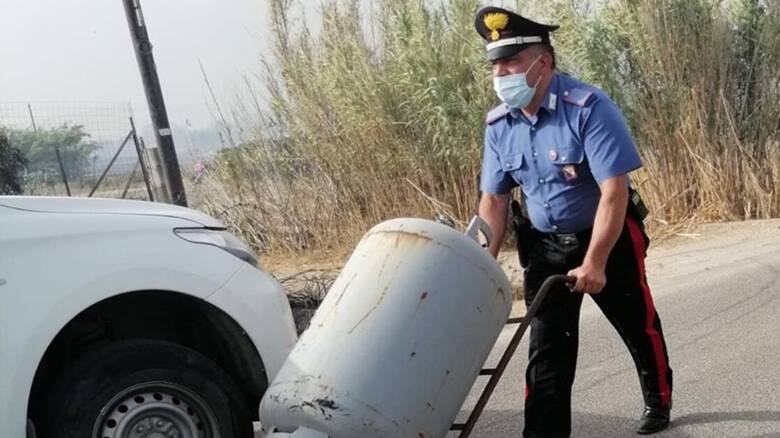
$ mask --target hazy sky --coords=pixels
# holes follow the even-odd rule
[[[107,101],[130,102],[141,126],[149,123],[141,81],[121,0],[0,0],[0,101]],[[212,119],[206,106],[208,95],[198,64],[201,59],[220,100],[229,101],[242,83],[242,76],[258,71],[258,63],[266,37],[265,0],[141,0],[171,122],[181,124],[188,118],[193,128],[209,125]]]
[[[122,0],[0,0],[0,102],[130,102],[138,125],[142,128],[150,124],[145,98],[125,16]],[[214,121],[206,102],[211,101],[197,61],[202,61],[212,85],[224,109],[230,108],[235,95],[246,89],[243,77],[260,73],[259,59],[269,49],[265,40],[269,38],[265,0],[141,0],[171,123],[182,126],[188,120],[192,128],[206,127]],[[322,0],[302,0],[310,27],[315,31],[319,27],[315,18]],[[485,0],[490,4],[513,4],[516,0]],[[370,7],[376,0],[361,0],[362,5]]]

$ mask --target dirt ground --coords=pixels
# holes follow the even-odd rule
[[[351,249],[320,251],[301,255],[289,256],[269,255],[261,256],[260,261],[262,268],[279,280],[291,296],[292,307],[310,307],[324,296],[330,284],[337,275],[351,253]],[[754,220],[748,221],[679,226],[662,233],[662,238],[656,238],[651,244],[647,264],[663,268],[664,254],[671,254],[681,250],[695,250],[700,247],[705,249],[709,242],[718,239],[738,240],[759,233],[775,230],[780,233],[780,220]],[[522,272],[515,250],[507,246],[499,256],[499,261],[515,290],[515,295],[518,299],[522,297]],[[522,304],[518,303],[518,309],[522,311]]]

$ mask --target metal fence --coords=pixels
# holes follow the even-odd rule
[[[89,196],[119,198],[151,199],[151,192],[147,175],[149,167],[144,161],[142,142],[135,134],[132,118],[132,109],[129,103],[105,102],[0,102],[0,127],[8,132],[12,145],[22,150],[29,162],[24,177],[24,193],[31,195]]]

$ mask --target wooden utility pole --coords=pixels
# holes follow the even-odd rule
[[[165,183],[172,197],[171,202],[178,205],[187,206],[187,201],[169,122],[152,52],[152,45],[149,38],[139,0],[123,0],[124,5],[132,40],[144,87],[146,97],[157,143],[161,154]]]

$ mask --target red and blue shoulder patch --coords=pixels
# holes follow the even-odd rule
[[[572,88],[572,89],[564,91],[563,96],[564,101],[578,106],[583,107],[587,105],[594,100],[595,95],[593,91],[583,88]]]
[[[486,117],[486,124],[490,125],[491,124],[507,115],[510,111],[507,104],[502,103],[502,104],[497,106],[489,111]]]

